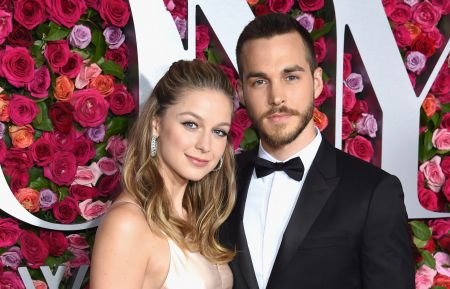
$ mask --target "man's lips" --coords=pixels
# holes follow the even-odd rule
[[[270,120],[274,122],[277,122],[284,121],[291,117],[293,115],[286,113],[275,113],[268,116],[266,117]]]

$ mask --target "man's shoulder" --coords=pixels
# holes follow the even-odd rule
[[[258,147],[252,149],[247,151],[243,151],[235,155],[236,161],[238,167],[243,165],[254,160],[256,158],[258,151]]]

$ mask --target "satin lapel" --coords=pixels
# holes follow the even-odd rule
[[[285,232],[268,282],[267,289],[275,288],[279,282],[277,281],[285,267],[289,264],[309,230],[324,206],[329,197],[334,190],[339,180],[336,176],[336,166],[334,149],[327,143],[322,141],[317,154],[307,175],[304,184]]]
[[[258,286],[252,263],[250,254],[245,234],[243,222],[243,217],[248,189],[254,168],[254,159],[257,154],[257,150],[253,150],[238,158],[238,167],[236,179],[237,181],[237,198],[235,210],[235,216],[237,219],[235,224],[238,226],[237,230],[236,245],[237,253],[236,260],[239,265],[242,274],[250,289],[258,289]]]

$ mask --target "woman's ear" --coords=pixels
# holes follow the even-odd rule
[[[152,135],[156,137],[160,136],[159,135],[160,129],[160,118],[155,116],[152,120]]]

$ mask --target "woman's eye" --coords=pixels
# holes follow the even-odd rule
[[[198,126],[195,122],[185,121],[187,122],[183,122],[182,125],[186,127],[186,128],[193,129],[197,128]]]
[[[214,130],[213,129],[213,133],[220,137],[226,137],[228,134],[226,131],[218,129]]]

